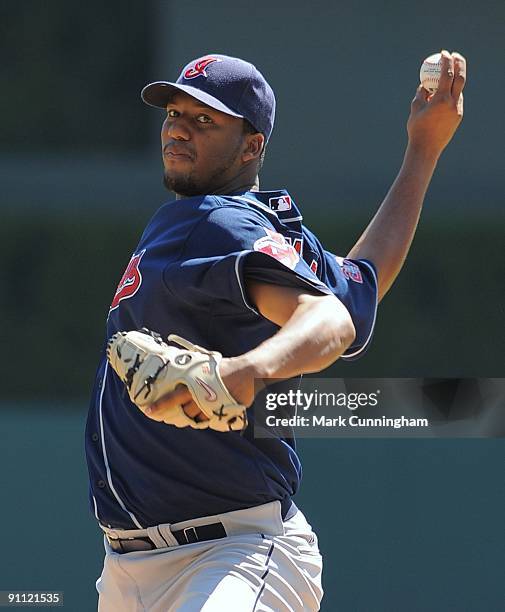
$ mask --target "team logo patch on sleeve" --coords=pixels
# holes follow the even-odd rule
[[[292,239],[286,238],[286,240],[288,240],[290,244],[292,244],[298,254],[301,255],[303,250],[303,238],[296,238]]]
[[[195,78],[199,76],[207,77],[208,76],[205,69],[213,62],[223,61],[218,58],[213,57],[209,56],[201,59],[197,61],[193,64],[187,68],[184,74],[184,78],[188,80]]]
[[[120,301],[132,297],[137,292],[142,282],[142,276],[139,268],[140,262],[146,251],[145,249],[139,253],[133,255],[120,281],[114,296],[110,309],[111,311],[119,306]]]
[[[294,247],[289,243],[288,243],[283,235],[270,229],[264,228],[267,235],[255,241],[253,248],[256,251],[264,253],[276,259],[289,268],[294,269],[299,261],[299,256]]]
[[[291,197],[288,195],[283,195],[285,196],[275,197],[269,198],[269,205],[272,210],[276,212],[281,211],[287,211],[291,209],[292,205]]]
[[[340,266],[345,277],[349,280],[362,284],[363,280],[361,272],[359,268],[356,264],[349,260],[345,259],[341,257],[335,256],[335,259]]]

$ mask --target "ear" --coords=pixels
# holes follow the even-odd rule
[[[255,133],[253,134],[247,134],[246,136],[245,147],[242,156],[242,160],[244,163],[259,158],[264,148],[265,142],[265,138],[263,134],[259,133]]]

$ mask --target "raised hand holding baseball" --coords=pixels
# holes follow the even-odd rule
[[[437,90],[430,82],[430,89],[435,91],[432,93],[421,84],[418,88],[411,106],[411,113],[407,123],[407,128],[410,146],[428,155],[438,157],[452,138],[463,117],[463,90],[466,80],[466,59],[458,52],[450,53],[443,49],[440,55],[440,76]]]

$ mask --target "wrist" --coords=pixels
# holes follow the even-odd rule
[[[258,385],[254,383],[258,375],[247,354],[229,358],[223,358],[219,366],[219,372],[224,385],[235,400],[247,406],[251,405],[258,390]]]
[[[442,152],[442,150],[438,147],[431,146],[424,143],[418,143],[409,140],[406,150],[404,161],[419,164],[435,167]]]
[[[259,346],[244,354],[237,358],[240,360],[240,366],[245,374],[257,381],[276,377],[279,361],[271,359],[272,347],[270,347],[270,350],[266,350],[262,343]]]
[[[251,380],[265,378],[265,369],[259,356],[256,349],[253,349],[252,351],[238,356],[231,359],[237,372],[240,372],[240,375]]]

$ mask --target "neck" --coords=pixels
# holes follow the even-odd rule
[[[247,163],[234,176],[225,182],[220,184],[218,183],[204,187],[205,191],[204,191],[198,195],[206,195],[210,194],[221,195],[229,195],[238,191],[259,191],[260,185],[257,166]],[[186,196],[176,193],[177,200],[180,200],[188,196]]]
[[[259,191],[259,179],[257,175],[255,178],[246,181],[242,180],[235,180],[217,189],[212,192],[218,195],[228,195],[236,192],[243,191]]]
[[[215,194],[216,195],[229,195],[241,191],[259,191],[259,178],[257,174],[253,177],[249,176],[245,176],[240,174],[224,184],[207,190],[199,195]],[[176,193],[176,198],[177,200],[186,198],[187,196]]]

